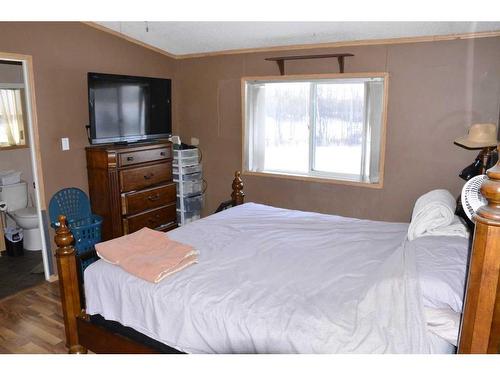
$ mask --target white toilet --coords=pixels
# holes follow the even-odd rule
[[[38,224],[38,219],[36,207],[28,207],[28,195],[27,184],[24,180],[15,184],[0,186],[0,201],[3,201],[7,203],[7,210],[14,219],[18,227],[23,228],[24,243],[23,245],[25,250],[38,251],[42,249],[41,233]]]

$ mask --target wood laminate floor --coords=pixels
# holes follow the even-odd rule
[[[64,328],[58,283],[44,282],[34,287],[24,290],[16,294],[0,300],[0,353],[23,353],[27,354],[48,353],[67,353],[64,341]]]

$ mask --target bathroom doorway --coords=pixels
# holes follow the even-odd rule
[[[0,299],[46,280],[50,280],[53,272],[52,256],[49,247],[47,218],[36,116],[33,73],[31,56],[5,53],[0,53],[0,256]]]

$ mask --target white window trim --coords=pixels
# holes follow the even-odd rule
[[[346,73],[324,74],[293,75],[277,76],[263,76],[241,77],[241,103],[242,125],[242,137],[241,141],[242,149],[242,166],[241,170],[243,175],[270,177],[311,182],[328,183],[364,187],[378,189],[382,189],[384,181],[385,157],[387,115],[388,101],[389,73],[385,72],[368,72],[364,73]],[[249,81],[259,81],[282,82],[298,80],[339,79],[342,78],[384,78],[384,84],[383,104],[381,125],[380,144],[379,181],[375,183],[364,182],[356,180],[349,180],[347,175],[343,175],[336,173],[331,173],[326,176],[325,172],[321,172],[321,175],[307,174],[293,173],[282,171],[250,171],[246,166],[246,130],[247,126],[246,121],[246,83]],[[310,152],[311,154],[312,143],[310,141]],[[310,163],[312,162],[310,157]]]

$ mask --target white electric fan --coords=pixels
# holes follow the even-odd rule
[[[472,220],[472,217],[477,210],[488,203],[486,199],[481,195],[480,188],[483,182],[487,177],[487,176],[483,174],[474,177],[467,181],[463,187],[461,195],[461,201],[463,209],[469,219]]]

